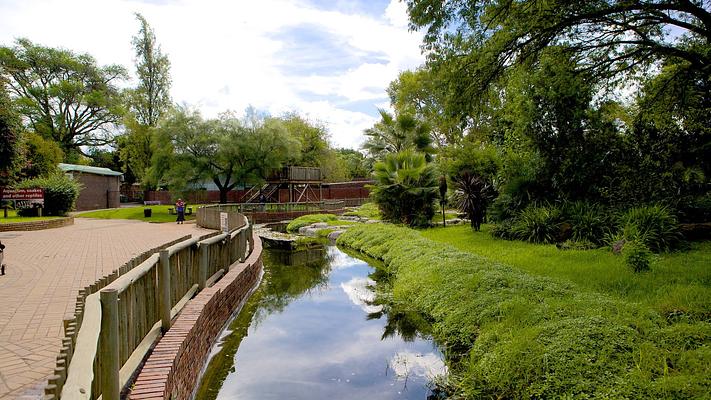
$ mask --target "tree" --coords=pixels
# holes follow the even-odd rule
[[[148,126],[155,127],[163,114],[171,107],[170,88],[171,84],[170,71],[170,62],[167,56],[163,54],[160,47],[156,42],[155,33],[144,17],[138,13],[134,14],[141,25],[137,35],[133,37],[132,43],[136,54],[136,72],[139,82],[138,87],[130,92],[130,108],[139,123]]]
[[[408,149],[412,149],[424,154],[428,162],[430,161],[433,153],[432,142],[429,125],[419,120],[412,115],[405,113],[394,116],[380,108],[381,121],[377,122],[373,127],[366,130],[365,134],[367,138],[363,146],[371,158],[379,160],[383,159],[385,155],[392,153],[397,153]]]
[[[387,154],[382,161],[374,164],[374,174],[375,184],[372,190],[373,198],[381,212],[384,220],[400,223],[405,223],[411,226],[428,226],[434,214],[434,203],[437,197],[438,185],[433,166],[426,162],[425,154],[417,153],[410,149],[399,152]]]
[[[462,212],[466,213],[470,220],[471,228],[478,232],[482,223],[483,223],[488,205],[495,196],[495,192],[490,182],[488,182],[481,176],[474,174],[469,171],[465,171],[453,177],[456,187],[454,198],[458,209]]]
[[[126,173],[126,181],[131,183],[131,177],[142,183],[145,189],[151,189],[150,181],[147,177],[148,170],[151,166],[151,159],[153,155],[153,144],[156,128],[140,123],[130,114],[125,117],[124,124],[126,133],[116,138],[119,157],[122,164],[123,169]]]
[[[342,148],[334,150],[338,157],[345,163],[346,171],[346,177],[349,179],[364,179],[369,178],[372,170],[372,160],[367,159],[360,151],[352,149]]]
[[[169,114],[159,129],[149,176],[157,187],[162,181],[173,189],[181,191],[197,188],[206,181],[211,181],[220,189],[220,203],[227,203],[227,194],[239,184],[257,184],[262,182],[273,169],[280,167],[299,150],[299,143],[289,135],[280,121],[248,115],[242,122],[229,113],[224,114],[217,120],[204,120],[199,112],[179,108]]]
[[[19,154],[19,147],[21,122],[19,116],[15,111],[10,99],[5,89],[5,83],[0,76],[0,187],[8,185],[12,179]]]
[[[387,90],[391,103],[397,114],[410,114],[423,121],[427,121],[431,126],[431,134],[435,139],[436,144],[440,147],[459,143],[464,135],[459,119],[450,113],[447,106],[447,78],[428,66],[422,66],[414,71],[404,71],[400,73],[397,79],[391,82]]]
[[[581,0],[571,1],[563,0],[539,1],[485,0],[473,1],[407,0],[412,29],[425,28],[425,49],[429,51],[432,61],[447,58],[462,58],[462,65],[474,79],[469,81],[467,95],[486,87],[513,65],[535,59],[550,45],[565,45],[579,62],[580,69],[591,72],[596,78],[612,78],[634,72],[657,61],[671,59],[679,60],[688,70],[703,71],[706,76],[711,72],[711,55],[708,51],[711,39],[711,17],[706,0]],[[670,34],[669,27],[684,36],[684,40],[678,40],[678,35]]]
[[[288,161],[295,165],[311,167],[320,167],[324,158],[330,150],[327,130],[321,123],[308,120],[295,113],[290,113],[278,118],[291,136],[299,140],[301,151],[302,152],[295,154],[296,158]]]
[[[79,55],[67,50],[50,48],[37,45],[26,39],[18,39],[14,48],[0,46],[0,64],[3,74],[8,80],[8,88],[16,103],[19,111],[25,118],[30,128],[45,137],[56,141],[66,154],[77,152],[83,154],[82,146],[100,146],[108,144],[112,141],[112,132],[121,121],[122,107],[122,98],[115,83],[126,77],[126,72],[121,66],[113,65],[100,67],[92,57],[86,54]]]
[[[24,135],[24,164],[21,170],[21,175],[26,178],[44,177],[56,172],[58,163],[63,162],[64,154],[58,144],[51,140],[47,139],[36,133],[32,132]]]

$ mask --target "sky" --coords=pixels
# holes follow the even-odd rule
[[[18,37],[24,37],[44,46],[59,47],[94,56],[100,65],[119,64],[127,68],[133,77],[125,86],[135,85],[134,54],[130,39],[138,32],[139,24],[133,14],[139,11],[153,28],[162,50],[171,59],[172,93],[173,102],[197,107],[208,118],[228,110],[242,113],[249,105],[276,116],[293,110],[328,127],[333,146],[356,148],[364,141],[363,131],[377,121],[377,109],[389,107],[386,87],[401,71],[415,68],[425,60],[420,51],[421,32],[408,32],[406,6],[397,0],[99,0],[0,0],[0,44],[8,46]]]

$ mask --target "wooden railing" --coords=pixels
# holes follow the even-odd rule
[[[337,210],[343,209],[346,205],[346,201],[342,200],[329,200],[320,202],[282,203],[236,203],[212,205],[199,208],[197,212],[197,225],[210,229],[220,229],[220,213],[225,212],[232,213],[281,212],[304,211],[309,212]],[[231,227],[233,222],[230,219],[229,226]]]
[[[102,289],[87,296],[85,300],[81,325],[76,334],[75,346],[66,377],[62,385],[55,387],[55,394],[48,392],[46,398],[77,399],[89,399],[118,400],[122,389],[128,382],[157,338],[169,329],[172,319],[199,290],[210,286],[228,271],[230,265],[238,261],[244,261],[254,247],[252,227],[244,216],[231,212],[236,225],[228,232],[205,238],[188,239],[172,245],[150,256],[134,268],[115,278]]]

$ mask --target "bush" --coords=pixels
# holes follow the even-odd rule
[[[651,205],[632,208],[622,214],[619,218],[618,224],[626,241],[632,241],[636,240],[644,244],[651,250],[655,252],[670,250],[680,244],[682,237],[679,230],[677,219],[668,207],[660,205]]]
[[[297,218],[291,221],[287,226],[287,232],[296,232],[302,227],[321,222],[335,221],[337,218],[337,216],[330,214],[309,214]]]
[[[570,224],[571,232],[571,240],[579,242],[590,242],[599,245],[603,244],[605,236],[610,230],[612,223],[608,210],[598,204],[582,201],[575,201],[577,202],[566,203],[562,209],[565,221]]]
[[[517,215],[511,229],[511,233],[514,238],[535,243],[553,243],[557,241],[561,233],[562,214],[561,210],[551,205],[544,206],[530,205]]]
[[[402,223],[418,227],[428,226],[435,212],[434,204],[438,194],[438,184],[433,167],[427,163],[424,155],[408,150],[387,155],[383,161],[375,164],[374,169],[375,184],[372,189],[372,197],[380,210],[384,220],[397,223]]]
[[[696,197],[687,198],[680,202],[678,206],[680,217],[681,222],[692,223],[711,222],[711,193],[706,193],[705,195]]]
[[[345,213],[342,215],[349,216],[355,216],[368,219],[381,220],[381,215],[379,209],[375,203],[365,203],[356,209]]]
[[[642,272],[647,271],[650,269],[652,254],[645,244],[636,240],[635,240],[625,242],[622,252],[626,265],[633,269],[634,272]]]
[[[502,239],[511,240],[515,239],[512,231],[514,220],[512,219],[506,219],[493,225],[490,231],[491,235]]]
[[[82,188],[80,183],[70,178],[61,172],[57,172],[49,176],[26,180],[14,186],[18,189],[39,188],[44,189],[44,201],[45,203],[43,211],[44,215],[55,216],[62,216],[74,209],[76,200]],[[33,212],[33,210],[22,210],[21,215]]]

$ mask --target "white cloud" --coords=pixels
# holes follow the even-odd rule
[[[365,313],[374,313],[382,311],[382,306],[378,305],[372,305],[372,303],[375,299],[375,293],[369,288],[376,283],[371,279],[359,277],[355,277],[348,281],[340,284],[341,289],[346,293],[352,303],[361,308]]]
[[[171,60],[173,81],[172,96],[176,102],[195,105],[209,117],[228,109],[240,111],[250,104],[274,114],[289,110],[296,110],[327,123],[335,146],[357,147],[362,141],[362,131],[376,121],[376,105],[386,101],[385,87],[400,71],[415,67],[424,60],[419,51],[421,34],[408,32],[405,6],[397,0],[392,0],[380,18],[346,12],[320,10],[294,0],[265,0],[246,2],[183,0],[139,1],[106,0],[99,2],[88,0],[31,0],[12,2],[0,1],[0,44],[9,45],[16,37],[26,37],[40,44],[91,53],[102,64],[121,64],[132,70],[134,57],[130,42],[138,27],[133,12],[141,12],[154,28],[159,42]],[[289,27],[315,26],[357,61],[345,71],[317,71],[310,73],[290,71],[291,60],[282,58],[289,43],[278,34]],[[373,102],[373,107],[364,107],[362,102]],[[377,62],[366,56],[377,54]],[[352,102],[360,102],[355,109]]]

